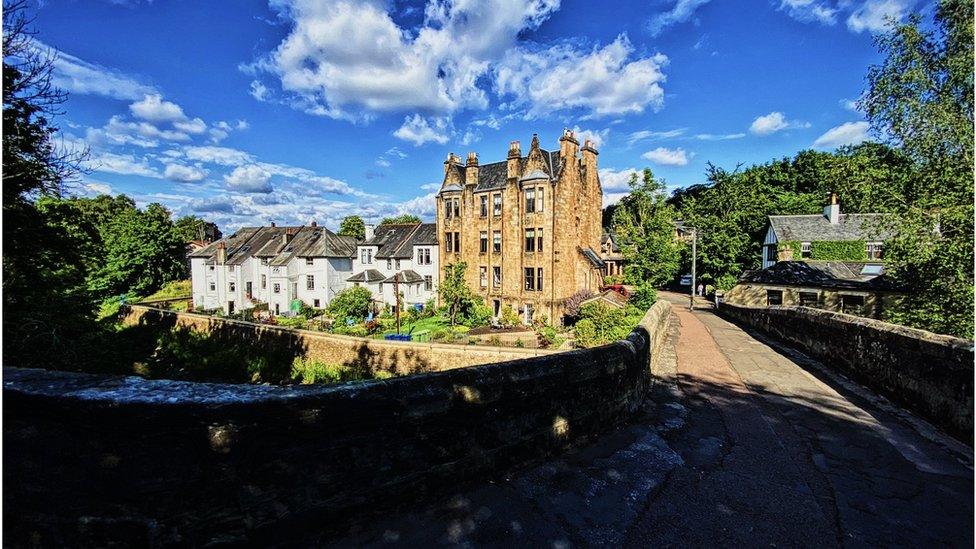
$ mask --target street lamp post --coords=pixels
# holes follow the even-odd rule
[[[692,228],[692,249],[693,254],[691,278],[690,301],[690,310],[694,310],[694,302],[696,287],[696,283],[697,243],[697,228]]]

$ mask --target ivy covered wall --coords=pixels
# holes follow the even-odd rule
[[[867,261],[866,243],[863,239],[853,241],[815,241],[811,242],[810,258],[803,258],[801,254],[801,241],[784,241],[779,243],[780,248],[787,247],[792,250],[794,260],[808,259],[813,260],[844,261]]]

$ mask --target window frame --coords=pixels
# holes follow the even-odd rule
[[[310,274],[306,274],[306,290],[313,290],[315,289],[314,282],[314,275]]]
[[[535,267],[524,267],[524,291],[536,291],[535,285],[536,285]]]
[[[487,254],[489,247],[488,235],[488,231],[480,231],[479,236],[479,254]]]
[[[535,213],[536,207],[536,199],[535,195],[536,191],[535,187],[529,187],[523,190],[524,195],[525,213]]]
[[[502,193],[492,193],[492,216],[501,216],[503,212],[503,197]]]
[[[433,280],[431,275],[425,275],[424,277],[424,281],[425,291],[432,291],[433,289]]]
[[[536,235],[536,228],[528,228],[524,230],[524,251],[527,253],[535,253]]]
[[[811,242],[801,242],[801,247],[800,254],[801,258],[807,258],[811,257],[811,249],[812,247]]]
[[[487,266],[479,266],[479,288],[488,288],[488,270]]]
[[[783,306],[783,290],[766,289],[766,306]],[[776,294],[778,294],[778,299],[779,303],[772,303],[771,297]]]
[[[276,294],[280,294],[281,292],[281,284],[279,283],[273,283],[272,288],[273,293]]]
[[[500,288],[502,284],[502,271],[500,266],[492,266],[492,288]]]
[[[480,217],[488,217],[489,207],[489,198],[488,194],[481,194],[480,197]]]
[[[236,292],[236,281],[229,281],[228,284],[228,291],[231,292]]]
[[[305,260],[305,265],[308,266],[314,266],[314,258],[310,257],[306,257]]]
[[[502,253],[502,233],[499,229],[499,231],[493,231],[492,238],[492,247],[493,253]]]

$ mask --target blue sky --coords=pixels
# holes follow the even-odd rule
[[[615,4],[566,0],[417,1],[358,2],[325,0],[89,1],[47,0],[32,7],[40,43],[59,52],[55,81],[70,93],[61,124],[65,147],[90,147],[89,173],[73,185],[77,193],[126,193],[143,205],[159,201],[179,214],[193,213],[218,222],[225,231],[252,224],[318,222],[334,228],[345,214],[359,213],[369,220],[404,212],[430,217],[446,153],[477,151],[482,163],[504,159],[510,140],[521,140],[524,149],[535,132],[544,146],[552,149],[565,126],[597,142],[606,203],[620,198],[631,170],[649,167],[673,187],[702,182],[707,162],[725,167],[766,161],[808,148],[828,149],[870,138],[863,117],[851,104],[862,90],[867,67],[880,59],[871,39],[889,17],[931,8],[919,0],[665,0]]]

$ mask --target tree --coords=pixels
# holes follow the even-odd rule
[[[466,262],[461,262],[446,265],[444,279],[440,285],[438,291],[442,301],[448,309],[450,321],[452,326],[456,325],[459,318],[463,317],[473,305],[472,293],[465,280]]]
[[[352,237],[358,240],[362,240],[365,239],[365,225],[363,219],[357,215],[351,215],[343,218],[340,224],[339,230],[337,234],[340,236]]]
[[[393,217],[389,217],[383,218],[380,222],[381,225],[386,224],[412,224],[421,223],[421,219],[417,216],[412,214],[404,214],[397,216]]]
[[[95,331],[93,301],[86,292],[83,243],[48,222],[33,202],[39,196],[61,196],[66,181],[76,174],[86,152],[61,150],[52,137],[58,130],[49,120],[59,113],[66,94],[52,85],[53,57],[40,51],[35,45],[22,2],[5,2],[3,13],[3,237],[4,363],[10,365],[52,367],[58,365],[73,365],[73,358],[85,353],[77,342]]]
[[[370,291],[363,287],[356,286],[343,290],[336,295],[329,304],[326,310],[328,314],[338,321],[344,323],[350,320],[358,322],[364,319],[369,313],[372,307],[372,295]]]
[[[630,182],[631,193],[621,199],[613,215],[613,231],[620,241],[622,253],[627,260],[626,279],[632,284],[664,285],[673,279],[678,270],[680,257],[680,244],[674,237],[674,210],[667,202],[664,183],[655,179],[650,169],[644,169],[641,179],[634,173]]]
[[[189,242],[193,240],[212,241],[219,240],[223,235],[215,223],[209,222],[193,215],[187,215],[179,218],[174,223],[175,229],[180,238],[185,242]]]
[[[867,87],[860,102],[874,133],[902,151],[916,165],[910,174],[910,200],[906,200],[899,214],[889,220],[895,236],[884,246],[888,276],[906,289],[905,297],[884,312],[887,320],[967,338],[973,337],[973,165],[973,60],[973,0],[943,0],[935,12],[935,30],[924,30],[919,16],[913,16],[904,24],[894,25],[876,39],[885,60],[869,69]]]

